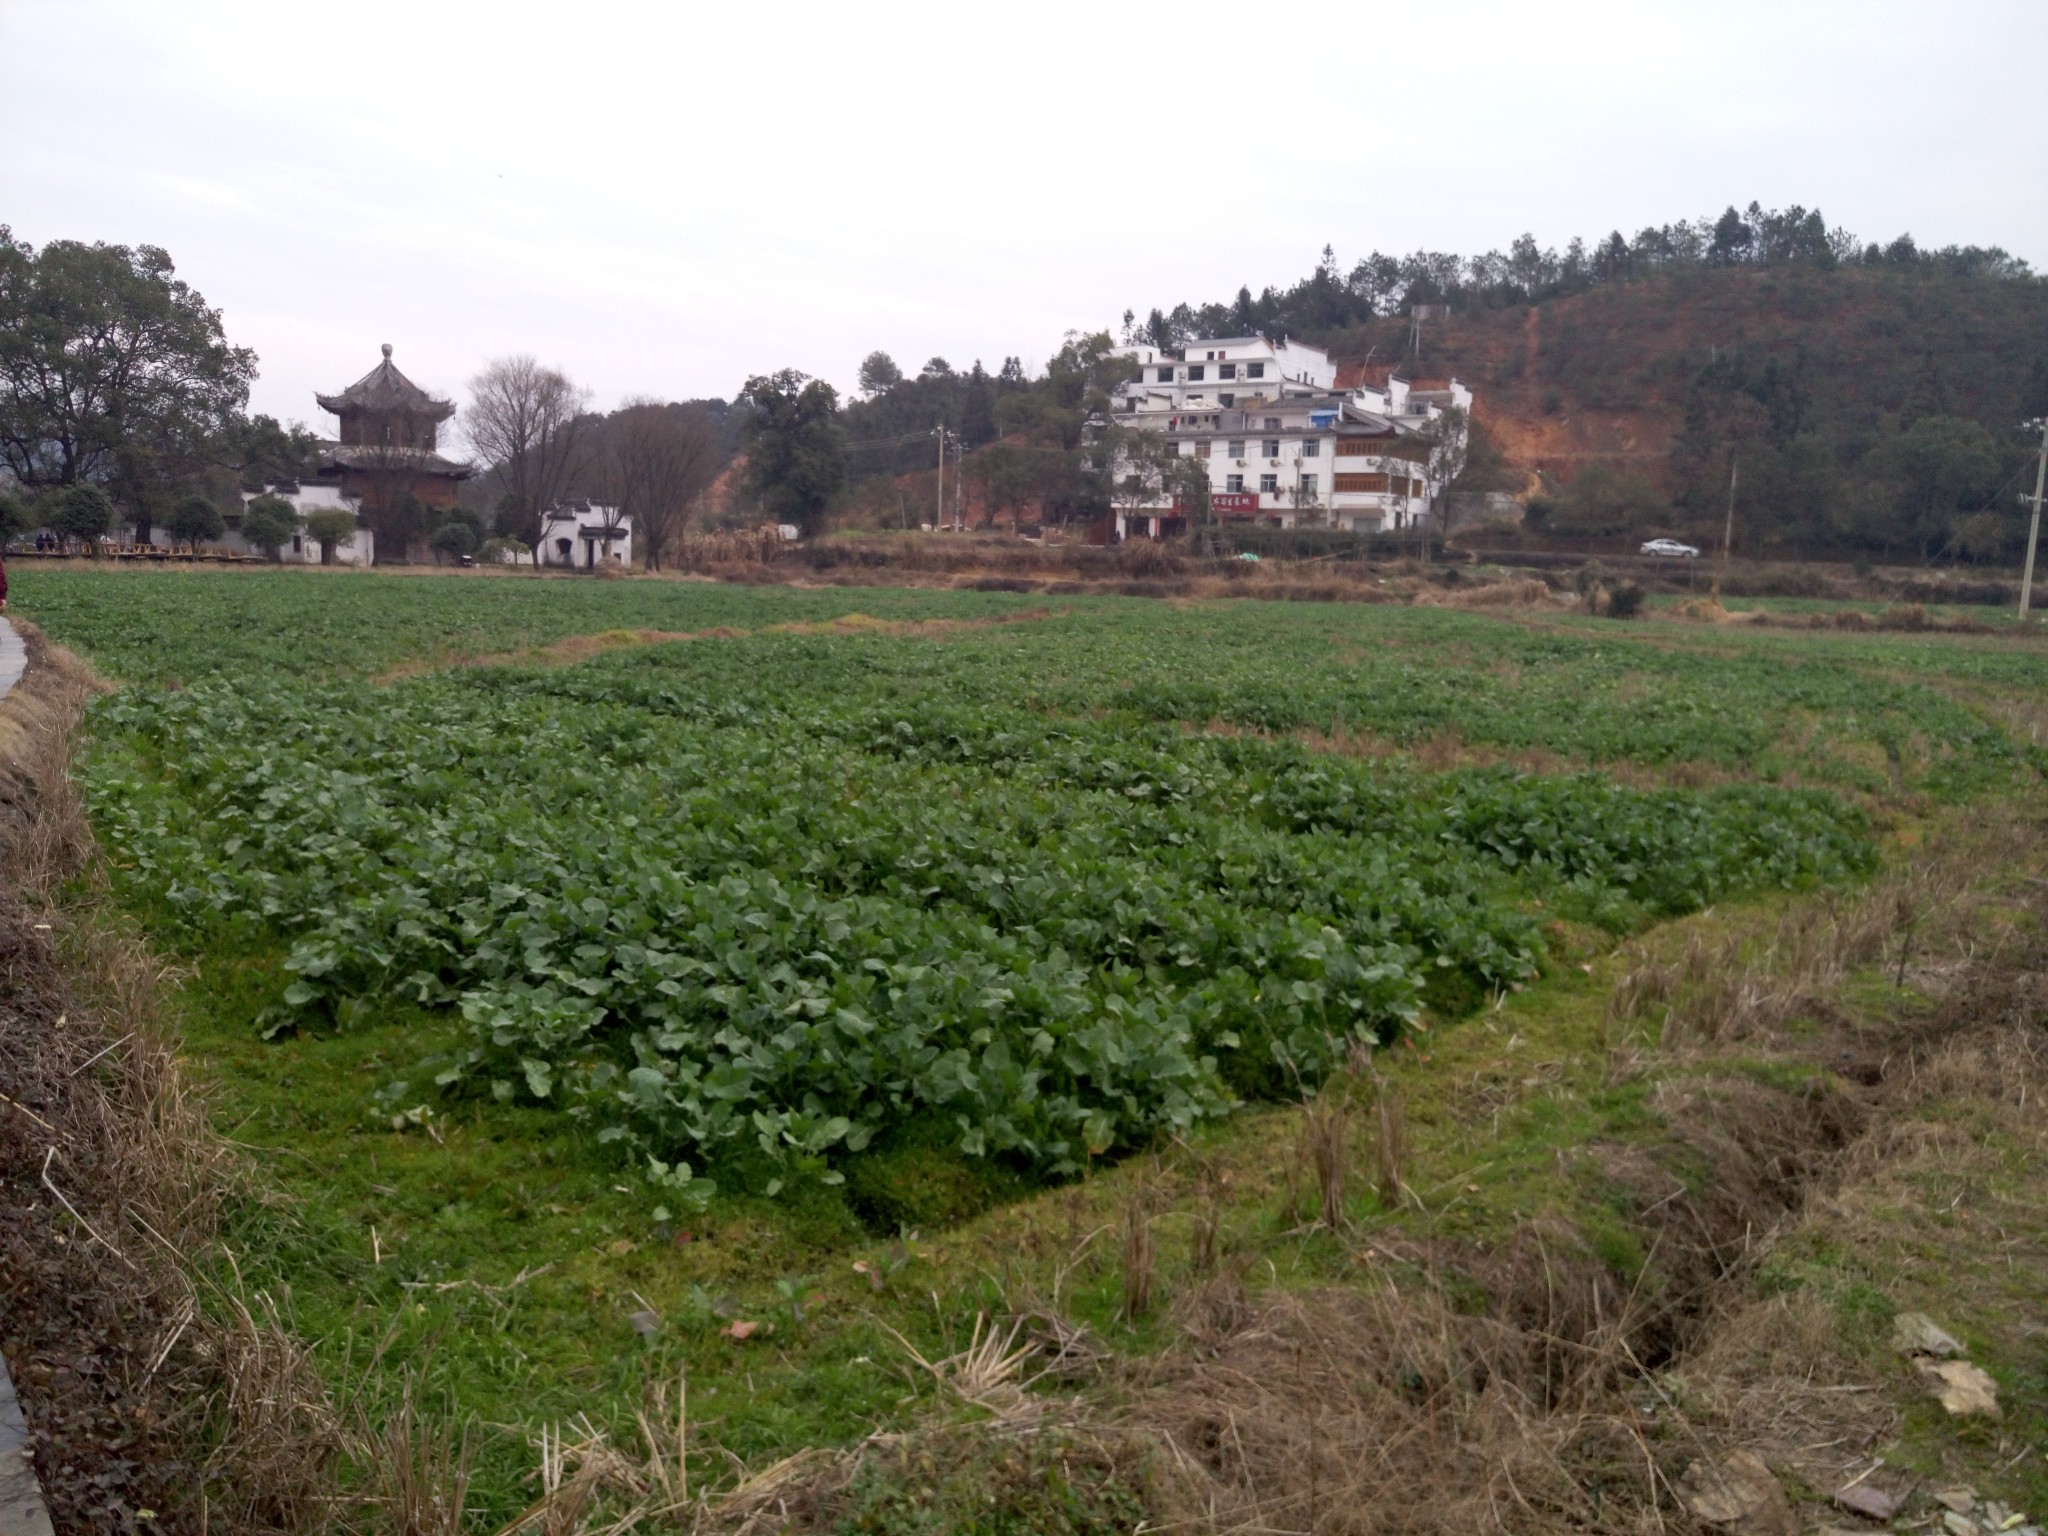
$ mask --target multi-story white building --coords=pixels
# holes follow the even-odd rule
[[[1320,348],[1257,336],[1203,340],[1173,350],[1142,346],[1125,349],[1140,373],[1115,396],[1113,421],[1120,428],[1160,433],[1174,454],[1207,462],[1213,512],[1223,519],[1256,519],[1285,527],[1324,526],[1364,532],[1413,528],[1423,522],[1442,487],[1433,482],[1428,458],[1446,408],[1470,411],[1472,392],[1454,378],[1444,388],[1418,389],[1389,370],[1339,366]],[[1155,492],[1121,460],[1114,476],[1123,488],[1115,536],[1158,536],[1184,525],[1185,514],[1162,477]]]

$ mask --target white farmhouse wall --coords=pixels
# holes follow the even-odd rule
[[[633,535],[630,515],[621,513],[615,506],[579,502],[555,508],[543,516],[536,552],[541,566],[582,569],[609,568],[630,570],[633,559]]]

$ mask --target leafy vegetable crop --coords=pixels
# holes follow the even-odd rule
[[[1049,1173],[1312,1080],[1356,1039],[1385,1039],[1432,1005],[1452,1012],[1537,971],[1546,923],[1559,916],[1621,928],[1739,891],[1846,877],[1872,861],[1860,813],[1826,792],[1741,783],[1708,789],[1629,789],[1593,772],[1533,775],[1493,766],[1432,775],[1313,750],[1288,737],[1189,729],[1263,699],[1271,726],[1291,723],[1348,687],[1343,668],[1306,669],[1289,688],[1242,635],[1191,663],[1162,642],[1130,686],[1105,693],[1096,645],[1130,609],[1085,623],[1010,626],[948,641],[772,634],[645,649],[558,672],[481,669],[395,684],[216,678],[179,691],[131,690],[101,703],[89,801],[134,897],[190,945],[285,945],[290,981],[275,1018],[322,1028],[383,997],[461,1011],[469,1035],[441,1075],[445,1089],[558,1105],[626,1148],[657,1183],[703,1190],[702,1170],[737,1152],[836,1180],[836,1161],[940,1118],[965,1150]],[[1486,730],[1486,689],[1439,662],[1438,679],[1473,736]]]

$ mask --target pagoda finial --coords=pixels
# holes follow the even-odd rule
[[[393,354],[393,348],[391,343],[387,342],[382,344],[382,354],[385,359],[389,360]]]

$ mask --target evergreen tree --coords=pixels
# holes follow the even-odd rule
[[[821,528],[826,508],[847,479],[845,440],[839,421],[837,396],[831,386],[791,368],[749,379],[740,397],[749,410],[741,438],[748,457],[746,480],[751,491],[776,521],[793,523],[808,535]]]
[[[175,504],[166,520],[166,527],[172,538],[178,542],[195,548],[202,543],[220,539],[225,531],[225,522],[219,507],[209,497],[193,494],[182,498]]]

